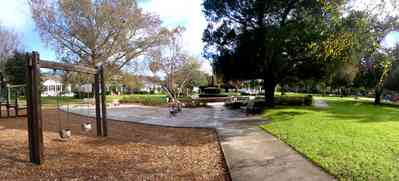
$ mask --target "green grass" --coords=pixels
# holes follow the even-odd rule
[[[399,180],[399,107],[392,105],[375,106],[366,100],[356,101],[351,98],[335,98],[329,97],[325,98],[330,106],[328,109],[317,109],[310,107],[278,107],[265,111],[264,116],[272,119],[272,123],[261,126],[262,128],[273,134],[327,170],[341,180]]]

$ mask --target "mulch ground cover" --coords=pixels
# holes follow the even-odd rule
[[[225,180],[229,179],[215,131],[211,129],[177,128],[171,128],[115,121],[109,121],[109,137],[105,138],[95,137],[96,132],[95,128],[89,132],[83,132],[80,124],[91,121],[94,127],[95,123],[94,119],[66,113],[52,109],[44,109],[43,113],[44,127],[45,163],[39,166],[31,164],[28,157],[27,124],[25,117],[5,119],[0,119],[0,180]],[[72,130],[72,137],[66,141],[60,140],[58,132],[59,128],[68,128]]]

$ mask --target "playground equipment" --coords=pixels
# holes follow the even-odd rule
[[[59,134],[60,138],[65,141],[69,139],[72,135],[72,130],[68,128],[62,122],[63,122],[61,118],[61,111],[63,111],[62,104],[66,103],[65,102],[65,97],[66,93],[65,90],[63,91],[58,91],[56,96],[57,108],[57,116],[56,118],[58,122],[58,126]],[[92,130],[92,122],[90,118],[89,119],[90,111],[90,103],[93,102],[89,100],[90,95],[88,91],[87,93],[87,98],[84,98],[82,104],[86,104],[87,108],[87,112],[88,120],[83,122],[81,125],[81,131],[86,133]],[[64,109],[66,112],[66,123],[70,123],[70,105],[68,102],[65,109],[65,106]],[[53,70],[54,77],[56,74],[56,70]],[[81,108],[83,106],[78,105],[78,108]],[[94,96],[92,100],[95,100]],[[80,82],[79,85],[81,85]]]
[[[88,120],[81,124],[81,129],[83,132],[87,132],[91,131],[93,126],[92,127],[92,122],[90,118]],[[84,104],[86,104],[87,108],[87,117],[89,117],[90,113],[90,106],[92,101],[88,98],[84,99]],[[89,97],[91,96],[86,96]],[[93,99],[94,101],[94,98]]]
[[[78,72],[93,75],[95,79],[94,88],[96,116],[96,120],[97,136],[101,136],[106,137],[108,134],[108,129],[106,117],[106,103],[104,74],[104,70],[102,66],[99,66],[95,69],[77,65],[59,63],[42,60],[40,60],[38,52],[32,52],[31,54],[27,54],[26,59],[27,73],[26,71],[27,84],[26,89],[28,124],[28,131],[30,158],[31,162],[37,164],[42,164],[44,152],[43,139],[43,124],[41,108],[40,83],[40,68],[46,68],[56,70],[60,70]],[[71,137],[71,130],[65,129],[61,129],[60,133],[60,137]]]
[[[170,114],[173,115],[177,114],[177,113],[182,111],[182,104],[171,92],[167,86],[162,86],[162,88],[168,96],[169,110]]]
[[[2,75],[0,75],[0,118],[2,118],[3,117],[2,112],[2,107],[5,107],[7,113],[6,117],[9,118],[11,115],[11,110],[14,110],[14,116],[12,117],[16,117],[21,116],[20,113],[22,110],[26,110],[27,108],[26,104],[21,104],[23,103],[19,100],[20,96],[24,95],[24,91],[26,86],[25,84],[21,85],[11,85],[7,83]]]

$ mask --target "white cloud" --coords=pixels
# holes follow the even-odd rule
[[[17,30],[21,30],[27,27],[27,26],[31,26],[32,21],[31,20],[31,15],[28,4],[26,0],[0,0],[0,24],[1,24],[9,28],[11,28]]]
[[[208,62],[210,61],[206,61],[206,60],[202,62],[200,70],[209,74],[213,74],[212,67],[210,63]]]
[[[397,11],[397,8],[399,8],[399,1],[395,0],[352,0],[350,3],[353,9],[360,10],[366,10],[372,13],[379,15],[380,17],[393,16],[399,16],[399,11]],[[385,5],[381,8],[377,7],[380,5],[381,5],[383,4]]]
[[[384,39],[382,43],[383,46],[389,48],[394,48],[399,42],[399,32],[392,32],[388,34]]]
[[[373,14],[378,16],[378,18],[382,19],[388,16],[398,17],[399,15],[399,1],[397,0],[352,0],[350,3],[351,8],[358,10],[364,11],[365,10]],[[383,43],[382,41],[382,46],[387,47],[385,48],[390,48],[394,47],[398,42],[399,44],[399,32],[391,32],[385,37]],[[383,5],[385,6],[380,6]]]
[[[159,15],[165,26],[172,28],[179,26],[182,26],[186,28],[186,30],[183,35],[183,49],[193,55],[197,57],[201,57],[202,52],[204,45],[202,41],[202,36],[203,32],[206,27],[207,23],[204,15],[202,11],[202,0],[152,0],[147,2],[142,3],[141,6],[145,10],[153,13]],[[203,70],[211,73],[211,69],[208,61],[203,61]]]

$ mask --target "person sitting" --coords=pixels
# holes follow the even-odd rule
[[[176,104],[174,101],[170,103],[169,106],[169,111],[171,115],[175,115],[178,111],[177,107],[176,109]]]

